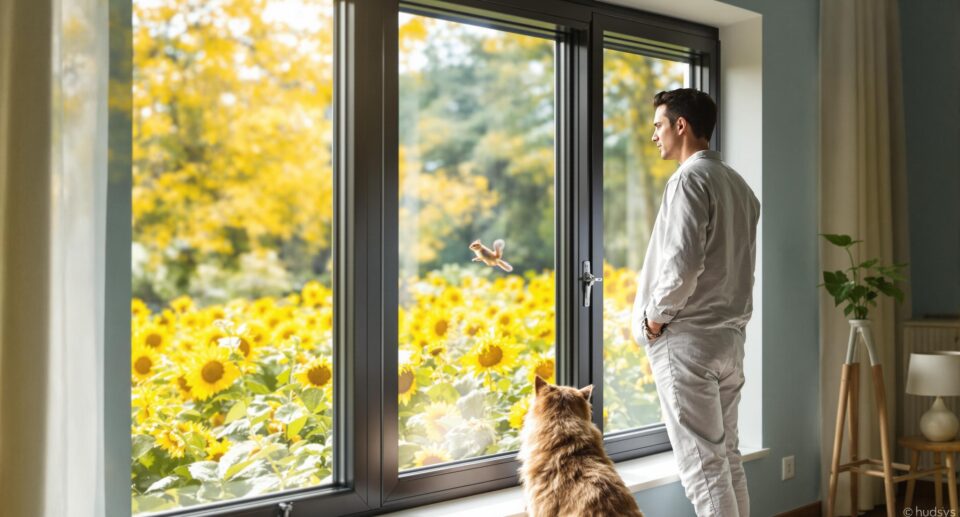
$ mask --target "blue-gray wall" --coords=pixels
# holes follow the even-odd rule
[[[772,450],[768,457],[746,464],[753,515],[767,517],[820,500],[818,302],[817,180],[819,137],[819,71],[818,58],[819,2],[815,0],[766,1],[762,0],[725,0],[729,3],[763,14],[763,274],[763,443]],[[638,493],[639,504],[649,515],[677,517],[694,514],[678,483]],[[780,458],[787,455],[796,456],[796,478],[780,481]]]
[[[960,314],[960,152],[960,21],[960,3],[956,0],[901,0],[900,5],[905,123],[906,129],[912,307],[914,317],[936,314]]]

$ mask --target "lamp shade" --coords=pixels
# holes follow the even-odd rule
[[[906,392],[913,395],[934,396],[960,396],[960,352],[950,352],[922,353],[911,353],[906,386]]]

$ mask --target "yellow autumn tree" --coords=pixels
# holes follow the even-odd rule
[[[329,252],[332,220],[333,35],[331,2],[244,0],[164,0],[160,2],[134,2],[133,238],[145,253],[143,276],[156,277],[177,269],[184,288],[199,263],[229,268],[244,254],[282,252],[309,262]]]

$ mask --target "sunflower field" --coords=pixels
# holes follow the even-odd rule
[[[138,299],[133,299],[132,398],[132,507],[134,514],[323,484],[330,481],[332,465],[333,313],[331,289],[311,281],[286,297],[239,300],[201,307],[185,295],[154,311]],[[555,301],[553,272],[501,275],[470,268],[449,268],[401,281],[399,323],[398,390],[401,470],[516,450],[535,375],[555,381]],[[629,318],[634,293],[633,272],[606,267],[604,272],[606,395],[605,425],[620,430],[659,421],[657,400],[649,366],[642,349],[631,342]]]

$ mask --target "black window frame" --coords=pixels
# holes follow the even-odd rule
[[[416,12],[518,32],[557,33],[557,49],[556,218],[557,382],[577,386],[593,384],[594,421],[602,430],[603,379],[602,289],[594,289],[590,307],[584,307],[579,274],[581,263],[603,264],[603,224],[602,71],[605,34],[612,33],[669,45],[672,51],[685,48],[691,63],[694,86],[710,93],[719,104],[719,32],[716,28],[590,0],[528,0],[522,3],[505,0],[336,0],[334,167],[335,195],[334,275],[335,465],[332,486],[308,488],[155,514],[164,515],[271,517],[284,514],[280,506],[292,502],[291,516],[377,514],[513,486],[518,483],[515,452],[398,473],[397,468],[397,398],[397,375],[397,371],[398,57],[398,16],[401,11]],[[111,270],[123,271],[131,256],[130,105],[111,113],[111,180],[108,186],[107,260]],[[108,350],[129,362],[129,276],[108,274],[105,328]],[[660,424],[604,436],[608,454],[617,462],[671,449],[664,427]],[[111,57],[111,77],[119,84],[131,84],[130,0],[110,0],[111,12],[121,14],[111,19],[110,46],[123,51]],[[129,380],[118,374],[105,379],[105,402],[129,401]],[[129,437],[129,410],[108,410],[107,434]],[[719,123],[710,147],[719,150]],[[112,464],[130,461],[118,454]],[[654,52],[640,45],[637,52]]]

